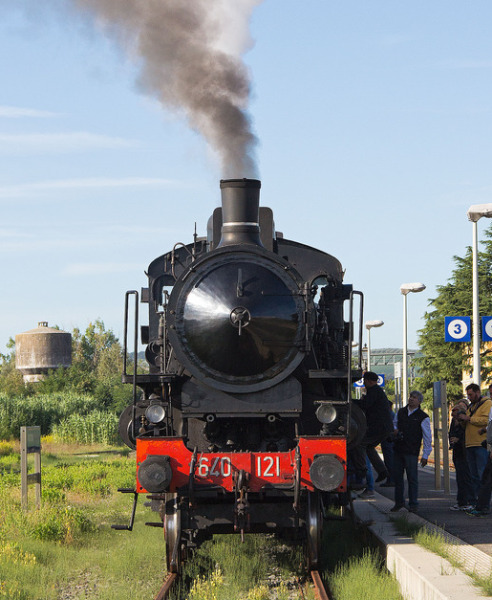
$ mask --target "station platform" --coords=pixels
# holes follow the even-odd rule
[[[357,519],[365,524],[385,555],[387,568],[398,580],[402,595],[407,600],[466,600],[492,598],[484,595],[483,591],[475,585],[470,574],[488,579],[492,572],[492,515],[481,517],[471,516],[462,511],[453,511],[449,508],[456,503],[456,483],[454,473],[450,473],[451,493],[435,489],[435,471],[431,465],[419,469],[419,506],[415,514],[403,509],[393,514],[390,510],[394,504],[394,488],[381,487],[375,483],[375,495],[369,498],[354,496],[353,507]],[[419,546],[410,538],[398,532],[394,519],[404,517],[410,522],[427,528],[443,537],[451,562]]]
[[[434,467],[428,465],[418,469],[419,481],[419,506],[416,514],[429,522],[437,525],[455,537],[480,550],[492,556],[492,514],[482,517],[473,517],[462,511],[453,511],[449,508],[456,503],[456,481],[454,472],[450,472],[450,495],[442,490],[435,490],[435,474]],[[394,501],[394,488],[385,488],[376,483],[375,491],[390,500]],[[440,488],[444,487],[442,480]]]

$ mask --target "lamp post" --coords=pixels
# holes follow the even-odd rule
[[[381,320],[372,320],[370,321],[366,321],[365,326],[368,331],[367,360],[367,370],[370,371],[371,369],[371,353],[370,332],[371,328],[377,327],[381,327],[385,323]]]
[[[403,297],[403,339],[402,382],[402,405],[408,401],[408,376],[407,371],[408,367],[407,360],[407,296],[410,292],[417,293],[425,290],[426,286],[422,283],[405,283],[400,286],[400,290]]]
[[[479,205],[473,205],[468,209],[467,214],[468,218],[473,224],[472,255],[473,264],[472,273],[473,282],[472,287],[473,309],[473,382],[480,386],[481,380],[480,345],[479,307],[478,270],[478,231],[477,222],[482,217],[492,218],[492,204],[481,204]]]

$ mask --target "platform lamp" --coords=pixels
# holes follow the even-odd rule
[[[473,263],[472,275],[473,281],[472,287],[473,307],[473,382],[480,386],[481,382],[480,340],[479,313],[478,265],[478,231],[477,222],[482,217],[492,218],[492,204],[480,204],[478,205],[472,205],[467,212],[468,219],[473,223],[472,257]]]
[[[370,332],[371,328],[380,327],[384,325],[384,322],[381,320],[369,320],[371,321],[366,321],[365,326],[368,331],[368,335],[367,356],[367,370],[370,371],[371,369],[371,351]]]
[[[407,348],[407,295],[410,293],[417,293],[426,289],[426,286],[422,283],[403,283],[400,287],[401,294],[403,295],[403,350],[402,371],[403,369],[402,378],[402,405],[408,401],[408,377],[407,373],[408,369]]]

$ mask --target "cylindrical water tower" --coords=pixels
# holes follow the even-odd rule
[[[26,383],[31,383],[41,381],[49,370],[56,369],[60,367],[69,367],[71,363],[72,338],[71,334],[64,331],[48,327],[48,322],[39,322],[38,327],[15,336],[15,346],[16,368],[20,370]]]

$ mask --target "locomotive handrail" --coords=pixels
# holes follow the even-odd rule
[[[194,263],[195,258],[196,248],[196,241],[195,239],[193,252],[189,250],[185,244],[181,242],[177,242],[174,246],[171,253],[171,272],[176,281],[177,277],[175,273],[175,262],[176,248],[180,247],[184,248],[188,253]],[[195,234],[196,236],[196,231]]]
[[[128,344],[128,322],[129,296],[134,295],[135,297],[134,333],[134,353],[133,376],[132,380],[133,388],[132,394],[133,398],[132,423],[132,432],[134,440],[137,436],[136,427],[136,410],[137,388],[137,374],[138,352],[138,315],[139,293],[135,290],[126,291],[125,298],[124,336],[123,365],[123,378],[128,377],[127,368]]]
[[[362,368],[362,345],[363,323],[363,306],[364,302],[363,293],[358,291],[352,290],[349,297],[350,306],[349,321],[349,338],[348,361],[347,393],[347,399],[349,403],[349,409],[347,413],[347,433],[349,429],[351,418],[351,405],[350,401],[352,393],[352,347],[353,325],[353,302],[355,294],[360,296],[359,319],[359,334],[358,345],[359,349],[358,358],[358,365],[357,365],[359,372]]]

